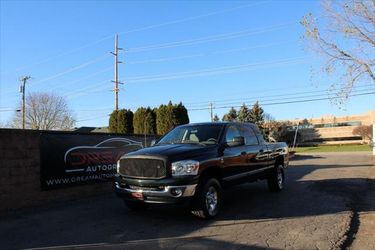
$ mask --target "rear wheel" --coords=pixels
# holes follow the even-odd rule
[[[197,191],[194,202],[192,212],[196,216],[205,219],[210,219],[214,217],[219,213],[221,205],[221,198],[222,192],[220,183],[216,179],[212,178],[206,181]]]
[[[147,206],[145,203],[141,202],[136,202],[125,200],[124,201],[124,202],[127,208],[133,211],[139,211],[144,210],[148,207]]]
[[[267,180],[269,189],[272,192],[280,192],[284,187],[284,181],[285,181],[283,165],[279,164],[277,164],[270,175],[269,176]]]

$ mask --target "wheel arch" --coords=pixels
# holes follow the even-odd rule
[[[200,179],[199,177],[200,182],[204,181],[210,178],[214,178],[218,180],[221,185],[222,181],[222,171],[220,167],[216,166],[209,166],[202,170],[202,171],[200,174]]]
[[[284,156],[283,155],[279,155],[278,157],[277,155],[275,162],[275,166],[278,166],[276,165],[281,164],[282,166],[286,166],[283,164],[285,163],[284,158]]]

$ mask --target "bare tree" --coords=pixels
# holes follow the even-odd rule
[[[322,71],[330,75],[334,72],[341,76],[332,86],[333,91],[338,88],[339,92],[339,96],[341,100],[346,100],[355,85],[362,81],[369,81],[375,83],[374,67],[375,65],[375,0],[346,0],[341,1],[323,0],[322,4],[323,8],[321,23],[310,13],[304,16],[301,22],[305,30],[304,38],[308,43],[308,47],[319,54],[324,56],[325,60]]]
[[[74,128],[75,120],[71,112],[68,108],[68,105],[63,97],[48,93],[32,93],[27,96],[26,101],[25,127],[30,129],[43,130],[68,130]],[[16,112],[11,124],[15,128],[22,128],[22,116],[21,112]]]
[[[363,141],[365,142],[366,141],[370,142],[371,141],[373,137],[372,132],[372,126],[374,125],[362,125],[353,129],[352,133],[354,134],[352,135],[357,135],[361,136]]]

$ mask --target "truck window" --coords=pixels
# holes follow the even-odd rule
[[[256,135],[255,134],[255,133],[250,126],[244,126],[242,127],[243,131],[243,135],[245,139],[245,144],[248,145],[258,145],[259,143]]]
[[[227,128],[225,140],[227,142],[232,142],[234,137],[238,137],[242,135],[241,134],[240,131],[238,127],[234,125],[231,125]]]
[[[266,144],[265,143],[264,138],[260,131],[257,127],[254,127],[252,128],[256,135],[258,139],[260,145]]]
[[[159,141],[158,144],[173,144],[180,143],[215,144],[218,142],[221,130],[223,126],[221,125],[198,125],[192,126],[186,126],[178,127],[172,130]]]

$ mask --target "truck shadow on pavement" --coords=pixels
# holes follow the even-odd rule
[[[161,207],[157,206],[144,211],[130,211],[112,194],[82,201],[72,202],[50,211],[45,211],[15,218],[9,218],[0,223],[0,242],[4,249],[57,246],[61,247],[104,248],[148,249],[177,248],[195,249],[209,248],[213,249],[222,248],[239,249],[243,248],[260,249],[264,248],[242,243],[221,240],[221,235],[225,237],[231,234],[230,229],[234,226],[255,224],[263,221],[276,222],[287,219],[351,212],[350,223],[344,242],[339,243],[341,247],[350,246],[359,227],[358,213],[365,211],[375,211],[375,180],[368,178],[353,178],[313,179],[305,178],[316,170],[334,170],[342,167],[357,167],[357,165],[347,165],[318,165],[292,166],[288,171],[285,190],[279,193],[273,193],[269,192],[265,181],[237,186],[224,191],[223,207],[220,215],[215,220],[209,221],[197,219],[184,210],[178,207]],[[361,167],[373,165],[361,164]]]
[[[294,154],[291,160],[294,161],[304,160],[311,159],[321,159],[325,158],[325,157],[317,155],[307,154]]]

